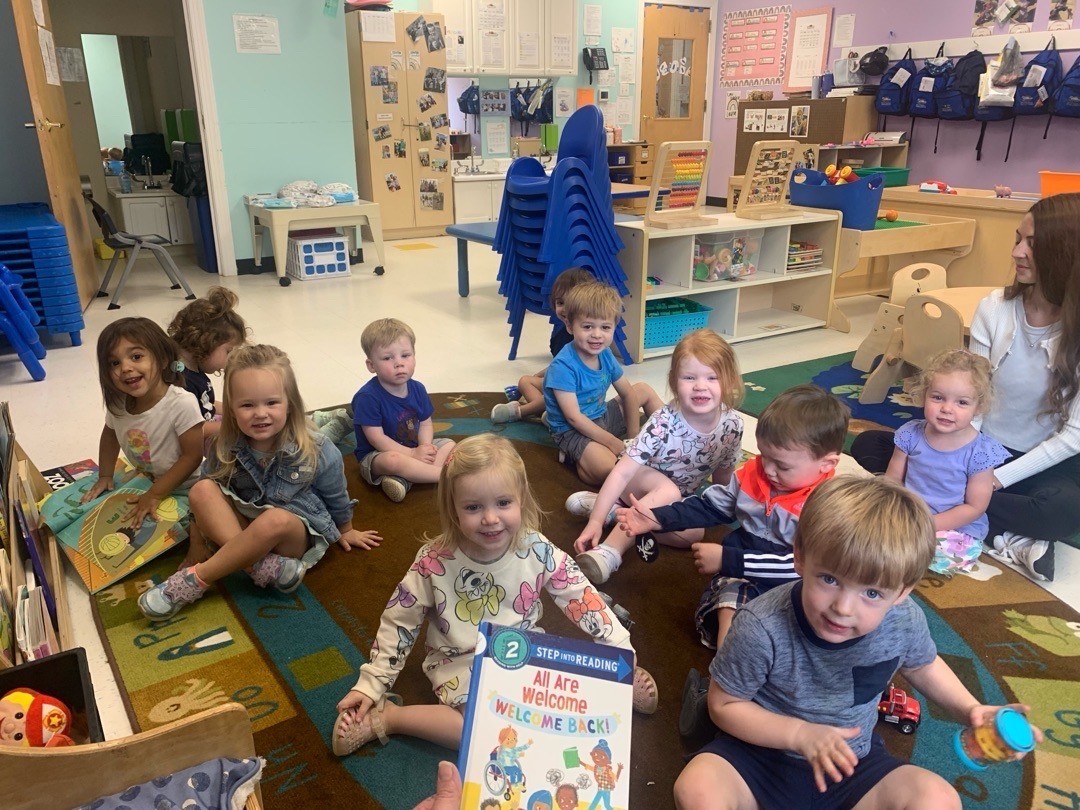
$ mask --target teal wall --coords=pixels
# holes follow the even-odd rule
[[[251,228],[242,195],[259,192],[274,192],[289,180],[309,179],[321,183],[337,181],[355,185],[356,177],[345,31],[341,9],[334,17],[324,16],[322,3],[287,0],[262,0],[255,4],[233,0],[215,0],[204,4],[235,251],[237,260],[253,257]],[[264,14],[278,19],[281,42],[281,54],[238,54],[235,49],[232,14]]]
[[[85,65],[93,103],[99,146],[107,148],[115,147],[124,148],[124,135],[132,133],[131,117],[116,35],[83,34],[82,41]]]

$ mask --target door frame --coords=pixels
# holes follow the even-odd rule
[[[706,111],[703,121],[703,139],[711,141],[711,125],[714,106],[713,100],[715,83],[713,68],[717,62],[715,50],[719,27],[718,18],[719,0],[657,0],[645,0],[639,3],[638,28],[638,52],[640,57],[643,52],[645,7],[647,2],[656,5],[665,5],[686,7],[705,8],[709,9],[711,26],[708,36],[705,91]],[[641,77],[638,76],[637,92],[635,99],[633,115],[639,129],[641,118]],[[641,138],[643,134],[639,131],[636,137]]]
[[[236,276],[237,270],[232,229],[232,220],[226,184],[219,117],[214,90],[204,0],[182,0],[188,48],[193,75],[196,102],[198,109],[209,198],[211,209],[219,276]]]

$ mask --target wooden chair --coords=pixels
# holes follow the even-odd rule
[[[170,774],[218,757],[241,759],[256,755],[247,709],[236,703],[228,703],[179,721],[138,734],[112,741],[52,749],[19,748],[0,745],[0,796],[4,796],[3,805],[24,810],[50,810],[61,807],[75,807],[164,775]],[[263,806],[259,787],[245,805],[246,810],[257,810]]]
[[[883,402],[889,389],[898,381],[925,367],[931,358],[944,350],[964,348],[964,325],[962,316],[955,308],[928,295],[914,295],[905,303],[901,324],[894,330],[880,362],[867,379],[859,398],[860,404],[871,404]]]
[[[883,354],[892,337],[893,331],[901,325],[905,304],[911,296],[947,287],[945,267],[927,262],[909,264],[897,271],[892,277],[889,301],[881,304],[872,328],[859,347],[852,362],[852,367],[857,370],[867,372],[871,370],[875,358]]]

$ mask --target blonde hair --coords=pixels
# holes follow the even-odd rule
[[[318,455],[316,441],[308,428],[304,406],[290,361],[283,351],[271,345],[255,344],[237,347],[229,356],[224,373],[222,423],[211,450],[218,466],[208,477],[218,481],[228,481],[235,472],[236,458],[235,447],[242,435],[232,408],[233,392],[233,379],[237,372],[252,369],[265,369],[277,375],[281,382],[287,405],[287,414],[284,427],[278,435],[276,451],[291,443],[297,444],[298,463],[315,467]]]
[[[850,416],[849,408],[836,397],[815,384],[802,384],[784,391],[768,404],[759,417],[755,435],[758,442],[785,449],[806,448],[818,459],[830,454],[842,452]]]
[[[916,402],[922,402],[936,374],[969,373],[977,401],[976,414],[986,413],[989,409],[993,394],[992,373],[989,359],[961,349],[962,350],[947,350],[935,355],[919,375],[912,390],[912,394]]]
[[[371,359],[374,352],[379,348],[389,346],[402,337],[406,337],[415,350],[415,334],[411,328],[402,321],[394,318],[382,318],[369,323],[364,329],[361,336],[361,346],[366,356]]]
[[[247,339],[248,329],[243,319],[235,309],[239,302],[237,294],[231,290],[220,286],[210,287],[205,297],[194,300],[177,312],[168,328],[168,333],[184,351],[188,353],[199,365],[220,346],[230,342],[241,344]]]
[[[622,302],[617,290],[612,286],[596,281],[591,281],[576,285],[564,296],[564,311],[567,323],[572,325],[576,320],[589,318],[618,321],[622,310]]]
[[[700,329],[689,333],[679,340],[674,350],[668,377],[669,391],[676,393],[681,363],[691,357],[710,368],[717,374],[721,387],[721,400],[726,409],[735,409],[741,404],[744,394],[744,386],[740,373],[737,358],[731,346],[715,331],[708,329]]]
[[[920,581],[934,556],[936,540],[933,518],[923,499],[896,482],[880,477],[838,476],[818,486],[804,504],[794,538],[794,550],[803,559],[810,558],[835,576],[855,582],[891,590],[911,587]]]
[[[462,477],[488,471],[499,473],[513,486],[518,496],[521,509],[521,525],[518,536],[513,539],[512,545],[517,546],[526,534],[539,529],[543,513],[532,495],[523,461],[509,440],[490,433],[469,436],[456,445],[441,472],[437,493],[437,501],[442,533],[431,541],[436,548],[450,551],[458,549],[466,538],[458,521],[454,489],[457,481]]]

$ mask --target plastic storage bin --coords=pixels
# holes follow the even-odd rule
[[[669,298],[645,302],[644,348],[649,349],[674,345],[687,333],[706,326],[711,308],[691,299],[681,298]]]
[[[1080,173],[1074,173],[1051,171],[1040,171],[1041,194],[1043,198],[1063,193],[1080,192]]]
[[[304,281],[325,278],[350,276],[350,271],[347,240],[344,236],[332,235],[305,237],[290,237],[286,271],[288,276]]]
[[[854,169],[854,173],[860,177],[867,177],[873,174],[879,173],[883,175],[884,179],[884,187],[897,187],[907,185],[908,183],[910,167],[862,167]]]
[[[874,230],[884,187],[884,176],[878,173],[839,185],[829,184],[824,173],[813,170],[800,168],[793,172],[790,183],[790,200],[793,205],[836,210],[843,214],[842,227],[863,230]]]
[[[756,272],[764,229],[751,230],[716,234],[703,234],[694,238],[693,275],[695,281],[706,282],[729,281],[746,277]]]
[[[72,729],[67,733],[77,744],[91,742],[105,742],[84,649],[74,648],[0,671],[0,696],[19,687],[29,688],[61,700],[73,713]]]

